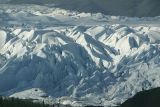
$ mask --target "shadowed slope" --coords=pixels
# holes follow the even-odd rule
[[[140,92],[137,94],[132,98],[123,103],[120,107],[160,107],[160,88],[154,88],[156,89],[147,90],[149,91],[144,91]]]

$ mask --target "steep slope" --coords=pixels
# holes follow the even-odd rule
[[[47,97],[60,98],[62,97],[61,102],[75,104],[75,101],[80,101],[81,104],[85,104],[106,105],[106,106],[113,105],[123,102],[134,95],[139,91],[157,87],[160,86],[159,80],[160,80],[159,64],[160,60],[160,29],[157,23],[160,20],[159,17],[151,18],[131,18],[106,16],[102,14],[81,13],[68,11],[55,8],[49,8],[44,6],[32,5],[0,5],[0,17],[1,21],[0,32],[0,94],[9,96],[22,98],[33,94],[33,99],[38,96],[41,100],[41,93],[47,95]],[[35,88],[41,90],[34,94],[33,93]],[[116,23],[125,23],[127,25],[115,24]]]
[[[127,98],[132,95],[141,90],[159,86],[159,66],[159,46],[156,41],[150,44],[149,34],[147,38],[147,36],[140,33],[133,33],[136,31],[132,28],[128,28],[127,26],[120,26],[114,25],[112,26],[87,28],[83,27],[72,28],[67,32],[63,32],[59,33],[53,30],[51,31],[22,31],[17,35],[12,35],[11,39],[7,41],[1,50],[0,53],[5,56],[6,60],[1,70],[0,75],[1,80],[0,83],[0,92],[14,93],[20,90],[33,87],[41,88],[49,94],[55,97],[67,96],[76,97],[91,96],[89,97],[98,96],[113,101],[118,98]],[[98,34],[94,36],[89,34],[97,29],[101,29],[102,27],[104,31],[99,30]],[[106,32],[110,29],[113,32]],[[83,30],[80,29],[85,29],[85,33]]]

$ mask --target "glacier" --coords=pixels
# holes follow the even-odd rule
[[[47,99],[52,100],[59,99],[64,104],[81,105],[86,104],[103,105],[107,106],[120,104],[140,91],[158,87],[160,86],[159,79],[160,81],[160,27],[160,17],[146,18],[132,18],[121,16],[109,16],[99,13],[83,13],[56,8],[36,5],[17,5],[1,4],[0,7],[0,83],[0,95],[4,95],[12,97],[25,98],[36,98],[42,100]],[[44,96],[48,96],[48,98],[43,98]]]

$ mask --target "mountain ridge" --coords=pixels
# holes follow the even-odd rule
[[[72,11],[56,8],[30,4],[16,5],[4,4],[0,4],[0,63],[0,94],[13,97],[24,98],[27,96],[34,99],[36,97],[45,101],[51,98],[61,100],[64,104],[79,105],[88,104],[109,106],[113,105],[120,104],[140,91],[158,87],[160,86],[159,80],[160,78],[160,62],[160,36],[159,38],[160,30],[158,22],[160,21],[160,17],[144,18],[134,18],[109,16],[99,13],[80,13],[76,11]]]
[[[8,3],[6,0],[6,3],[17,4],[21,3],[23,4],[28,3],[41,4],[39,5],[50,4],[55,4],[56,7],[65,9],[77,11],[82,12],[98,12],[103,13],[107,15],[123,16],[138,17],[146,17],[159,16],[160,14],[160,7],[159,9],[160,1],[158,0],[140,0],[142,1],[134,0],[118,0],[120,1],[114,0],[103,0],[99,1],[95,0],[46,0],[39,0],[41,1],[33,0],[27,0],[29,1],[23,0],[10,0]],[[2,0],[2,4],[4,1]]]

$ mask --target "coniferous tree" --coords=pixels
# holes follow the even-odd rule
[[[0,97],[0,103],[1,107],[3,107],[3,100],[1,96]]]
[[[4,98],[0,97],[0,107],[49,107],[49,105],[47,105],[43,102],[44,103],[34,103],[30,100],[25,100],[14,98]]]

